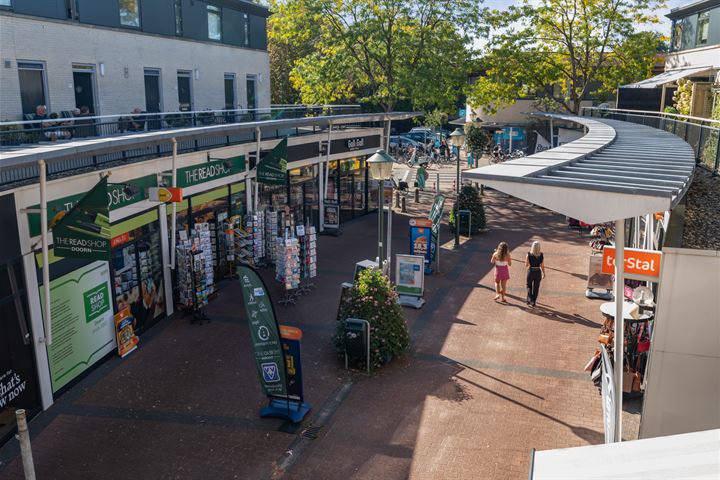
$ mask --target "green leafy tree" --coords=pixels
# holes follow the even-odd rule
[[[690,115],[692,107],[693,83],[686,79],[679,79],[677,82],[678,86],[676,91],[672,98],[674,102],[674,107],[679,114],[686,115]]]
[[[539,2],[524,0],[523,4],[510,7],[504,11],[486,9],[483,15],[494,33],[480,63],[484,73],[469,90],[469,103],[491,114],[515,102],[517,98],[535,95],[552,99],[567,112],[578,113],[583,99],[593,91],[613,91],[619,83],[639,80],[648,76],[655,61],[659,38],[656,33],[636,33],[637,25],[658,22],[652,11],[663,5],[661,1],[649,0],[546,0]]]
[[[486,218],[484,209],[484,205],[480,197],[479,189],[472,185],[465,185],[462,186],[456,203],[450,213],[449,220],[450,227],[454,232],[457,215],[458,205],[460,210],[469,210],[471,213],[471,232],[476,233],[486,227]],[[461,233],[467,234],[467,223],[463,221],[461,224]]]
[[[483,153],[490,140],[490,138],[487,132],[481,128],[476,126],[471,123],[466,123],[464,128],[466,147],[468,151],[472,153],[478,159]]]
[[[438,109],[429,112],[425,115],[423,123],[426,127],[436,130],[447,124],[448,118],[448,114]]]
[[[401,306],[397,303],[398,297],[387,277],[379,269],[366,269],[360,273],[349,293],[349,299],[341,307],[340,321],[337,322],[337,330],[333,340],[336,350],[340,353],[345,352],[345,320],[349,318],[355,318],[367,320],[370,324],[371,330],[371,367],[376,368],[381,366],[391,358],[402,355],[408,348],[410,341],[408,329]]]
[[[291,84],[305,103],[329,103],[341,101],[366,102],[389,112],[400,101],[410,101],[414,108],[433,107],[448,111],[454,109],[468,73],[470,55],[468,47],[472,40],[467,32],[476,32],[479,10],[477,0],[428,0],[420,2],[409,0],[279,0],[275,10],[278,20],[272,34],[279,43],[292,45],[310,42],[310,52],[293,61],[289,76]]]

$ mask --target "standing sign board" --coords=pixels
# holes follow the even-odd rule
[[[433,229],[431,221],[426,219],[410,219],[410,254],[415,255],[424,256],[426,265],[424,273],[431,273],[429,266],[434,254],[435,248],[433,241]]]
[[[116,346],[115,330],[110,293],[110,273],[107,261],[95,261],[50,282],[51,314],[54,341],[47,347],[53,393],[56,392],[104,356],[114,350]],[[44,308],[44,289],[40,287],[41,304]]]
[[[129,307],[127,307],[114,316],[114,322],[116,333],[116,337],[118,350],[118,354],[121,358],[124,357],[136,349],[139,340],[134,330],[135,318],[131,315]]]
[[[105,177],[97,184],[65,214],[59,219],[52,229],[54,255],[61,257],[68,257],[107,261],[110,257],[110,243],[111,239],[107,190],[107,177]]]
[[[660,275],[660,268],[662,256],[662,252],[658,251],[638,249],[624,248],[624,272],[626,278],[644,281],[650,281],[657,282]],[[615,248],[611,246],[605,246],[603,249],[603,255],[602,272],[609,274],[614,274],[615,252]]]
[[[329,199],[326,199],[324,203],[324,212],[323,225],[324,229],[338,229],[340,224],[339,205],[337,201]]]
[[[604,428],[605,443],[613,443],[615,434],[615,402],[613,366],[608,353],[604,345],[600,345],[601,351],[601,379],[602,401]]]
[[[302,402],[304,398],[303,391],[302,372],[302,368],[300,352],[300,341],[302,338],[302,331],[298,328],[284,325],[280,325],[280,329],[281,341],[285,357],[287,376],[287,383],[288,397]]]
[[[399,294],[405,295],[422,297],[424,289],[424,257],[417,255],[408,255],[398,254],[396,257],[396,278],[395,276],[396,289]]]

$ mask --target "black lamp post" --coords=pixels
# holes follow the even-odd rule
[[[465,137],[464,133],[458,126],[450,135],[450,140],[451,146],[457,148],[456,186],[455,220],[456,223],[455,228],[455,239],[454,246],[458,247],[460,242],[459,239],[460,235],[459,228],[459,205],[460,179],[460,147],[463,145]]]
[[[384,226],[383,218],[384,212],[384,181],[390,177],[392,173],[393,163],[393,158],[381,148],[367,160],[370,176],[373,179],[378,181],[379,185],[378,190],[379,194],[378,225],[378,266],[384,273],[384,232],[383,234]]]

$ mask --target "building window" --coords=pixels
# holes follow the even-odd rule
[[[175,26],[176,36],[182,36],[183,34],[182,8],[182,0],[174,0]]]
[[[222,36],[221,15],[220,8],[216,6],[212,5],[207,5],[208,25],[208,38],[211,40],[215,40],[220,41]]]
[[[249,20],[248,14],[244,13],[243,14],[243,24],[242,29],[243,27],[244,41],[244,45],[249,47],[250,43]]]
[[[672,50],[677,51],[681,50],[682,46],[683,28],[681,21],[675,21],[673,26],[672,37]]]
[[[10,1],[12,0],[0,0],[0,7],[10,7],[12,2]]]
[[[46,92],[46,83],[44,67],[44,63],[34,62],[18,62],[18,69],[20,88],[20,92],[23,114],[35,114],[37,105],[47,105]]]
[[[710,21],[710,12],[706,11],[699,14],[698,19],[697,34],[696,45],[702,45],[707,44],[708,40],[709,29]]]
[[[139,0],[119,0],[120,24],[125,26],[140,28],[140,23]]]
[[[178,71],[177,75],[178,89],[178,95],[179,111],[192,111],[192,94],[191,71]]]

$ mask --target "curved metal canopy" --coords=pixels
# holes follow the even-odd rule
[[[463,172],[463,178],[478,182],[513,196],[591,224],[607,222],[657,212],[670,210],[681,200],[691,181],[695,163],[695,155],[689,144],[670,133],[650,127],[622,121],[555,114],[537,114],[543,117],[572,122],[587,127],[587,134],[570,143],[526,157]]]

